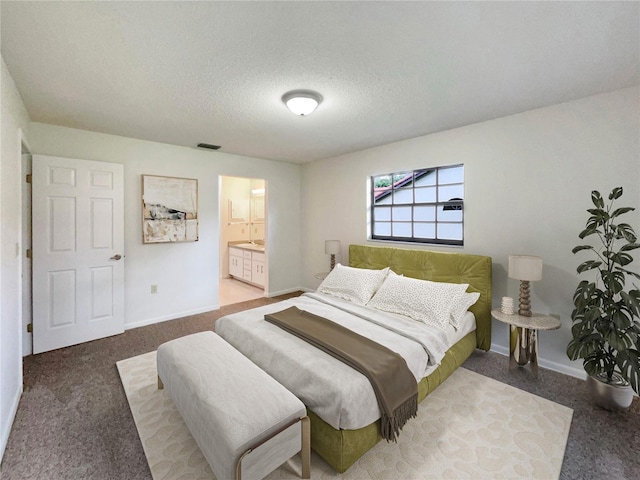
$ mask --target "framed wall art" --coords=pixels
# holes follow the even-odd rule
[[[142,175],[143,243],[156,243],[198,241],[198,214],[197,210],[198,196],[197,179],[193,179],[148,175]]]

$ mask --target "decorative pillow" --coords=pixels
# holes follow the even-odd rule
[[[385,268],[381,270],[377,270],[348,267],[337,264],[320,285],[317,290],[318,292],[334,296],[361,305],[365,305],[377,291],[384,281],[390,268]]]
[[[415,320],[446,329],[450,321],[452,309],[456,306],[468,287],[468,284],[455,284],[440,282],[434,282],[399,276],[391,271],[374,297],[368,302],[367,306],[382,310],[407,316]]]
[[[450,323],[457,331],[461,327],[461,323],[463,318],[465,314],[472,305],[476,303],[480,296],[480,293],[476,292],[472,293],[464,293],[460,299],[451,312]]]

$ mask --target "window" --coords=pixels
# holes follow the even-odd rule
[[[405,172],[390,173],[371,177],[371,239],[451,245],[463,246],[464,165],[449,166],[429,168]]]

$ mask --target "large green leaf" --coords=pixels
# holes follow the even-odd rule
[[[577,322],[572,325],[571,331],[574,338],[585,337],[593,331],[593,326],[591,326],[585,322]]]
[[[586,372],[590,375],[595,375],[602,372],[604,369],[603,363],[600,358],[595,357],[591,357],[583,360],[583,366]]]
[[[632,326],[632,319],[621,310],[619,309],[613,313],[612,318],[614,324],[616,328],[621,331],[625,331]]]
[[[574,300],[579,297],[581,297],[587,301],[592,297],[593,297],[596,290],[596,285],[585,280],[582,280],[578,285],[574,293]]]
[[[608,355],[604,350],[599,350],[586,357],[583,362],[584,367],[586,372],[591,375],[604,372],[609,375],[613,370],[615,366],[615,360]]]
[[[586,280],[581,280],[583,281],[580,281],[576,289],[576,293],[579,292],[589,292],[596,288],[594,284]]]
[[[571,360],[575,360],[579,358],[585,358],[594,353],[602,350],[604,343],[603,337],[597,333],[592,333],[582,337],[576,338],[569,342],[567,350],[567,354]]]
[[[616,271],[609,272],[601,269],[601,277],[606,289],[607,290],[616,294],[620,293],[624,287],[625,278],[622,272]]]
[[[635,243],[637,239],[635,232],[629,224],[623,223],[616,226],[616,230],[618,234],[622,236],[630,243]]]
[[[609,196],[609,200],[613,200],[617,199],[621,197],[623,193],[623,187],[617,187],[613,189]]]
[[[583,239],[588,236],[589,236],[598,232],[598,227],[597,225],[593,225],[591,226],[587,225],[587,228],[584,230],[579,234],[579,238]]]
[[[601,195],[598,191],[595,190],[591,192],[591,196],[592,202],[595,206],[599,208],[603,208],[604,206],[604,201]]]
[[[625,266],[633,262],[633,258],[630,254],[624,253],[620,252],[622,253],[614,253],[610,257],[614,262],[622,266]]]
[[[616,269],[618,269],[618,266],[625,266],[633,262],[633,258],[630,254],[623,252],[619,252],[610,251],[606,252],[603,252],[603,255],[611,261],[611,265]]]
[[[587,300],[584,296],[580,295],[576,295],[575,297],[574,295],[574,305],[576,308],[576,310],[581,311],[585,308],[587,304]],[[571,318],[575,320],[574,315],[573,314]]]
[[[621,292],[621,297],[627,307],[634,316],[640,317],[640,290],[631,290],[628,292]]]
[[[640,355],[637,349],[631,349],[631,348],[619,353],[617,357],[616,362],[622,376],[630,383],[632,388],[636,393],[640,394]]]
[[[615,209],[611,215],[611,218],[614,218],[618,216],[635,210],[635,208],[631,207],[623,207]]]
[[[620,249],[621,253],[623,251],[629,251],[634,250],[640,248],[640,244],[638,243],[630,243],[623,245]]]
[[[625,282],[625,277],[623,273],[619,271],[611,271],[601,270],[601,277],[604,284],[607,290],[616,294],[620,293],[623,290]]]
[[[622,334],[612,329],[609,333],[606,338],[609,345],[615,349],[619,353],[624,351],[633,346],[633,344],[630,337],[623,333]]]
[[[597,306],[589,306],[585,311],[585,320],[591,324],[593,325],[597,320],[601,318],[602,314],[599,307]]]
[[[610,217],[609,213],[605,210],[601,209],[588,209],[587,212],[588,212],[593,216],[588,220],[591,222],[596,222],[601,224],[605,222],[610,219]]]
[[[603,262],[593,260],[589,260],[584,262],[578,266],[577,271],[578,273],[582,273],[585,271],[597,268],[601,266]]]
[[[576,253],[583,250],[593,250],[594,248],[590,245],[580,245],[582,246],[577,246],[572,249],[572,253]]]
[[[576,309],[584,313],[591,308],[598,308],[601,304],[601,292],[594,288],[577,289],[573,298]],[[591,284],[592,288],[595,285]]]

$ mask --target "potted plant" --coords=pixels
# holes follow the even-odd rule
[[[582,358],[585,371],[589,374],[587,381],[588,391],[597,404],[610,410],[623,410],[629,407],[633,399],[633,391],[639,393],[640,375],[640,355],[639,351],[640,325],[640,291],[636,285],[631,288],[627,286],[627,280],[640,279],[640,275],[629,270],[627,266],[633,262],[631,251],[640,248],[635,231],[628,223],[620,223],[619,217],[635,209],[631,207],[614,208],[614,202],[623,195],[623,187],[616,187],[609,195],[607,205],[598,191],[593,191],[590,197],[595,208],[588,209],[590,216],[583,231],[579,234],[580,238],[594,237],[594,245],[578,245],[571,252],[589,251],[595,258],[583,262],[576,268],[579,274],[591,272],[591,280],[580,280],[573,297],[574,309],[571,315],[573,323],[571,331],[573,338],[568,344],[567,355],[572,360]]]

